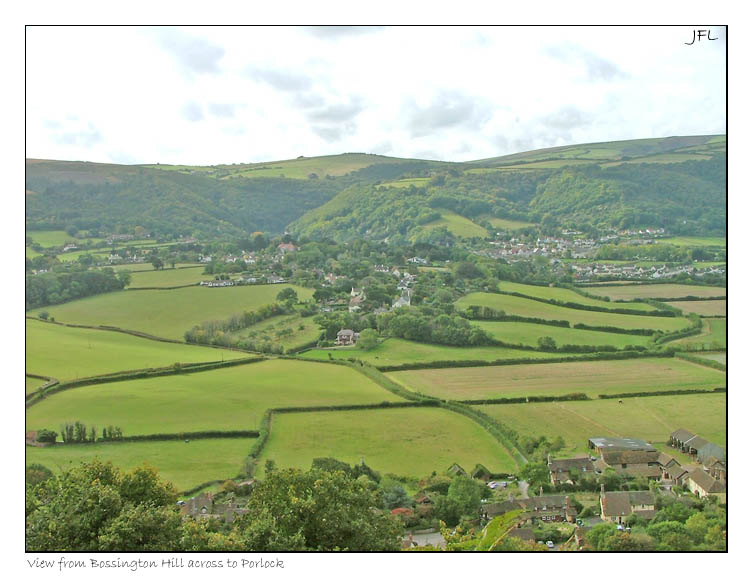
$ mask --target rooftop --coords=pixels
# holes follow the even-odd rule
[[[600,450],[643,450],[647,451],[656,449],[652,445],[640,439],[634,438],[623,438],[601,437],[594,438],[589,438],[589,443]]]

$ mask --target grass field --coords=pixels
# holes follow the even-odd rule
[[[228,360],[249,356],[245,353],[206,347],[159,342],[111,331],[65,327],[41,321],[26,319],[26,372],[53,376],[62,381],[82,377],[126,370],[168,366],[176,362],[186,363]]]
[[[32,259],[38,256],[42,254],[27,246],[25,248],[25,258]]]
[[[724,317],[727,313],[727,300],[711,300],[709,301],[679,301],[669,303],[674,307],[676,307],[682,310],[684,314],[695,313],[702,316]]]
[[[145,262],[141,263],[127,263],[108,266],[116,272],[123,270],[142,272],[154,272],[154,269],[151,263]],[[199,266],[203,266],[195,262],[189,263],[176,263],[175,269],[192,268]],[[172,271],[172,266],[168,268]]]
[[[25,388],[25,393],[27,394],[37,390],[38,388],[46,382],[44,379],[33,378],[25,375],[25,381],[26,385]]]
[[[274,459],[278,467],[293,467],[308,469],[315,457],[332,457],[350,464],[359,463],[362,457],[367,465],[382,473],[422,477],[434,471],[441,473],[456,462],[468,471],[480,462],[492,471],[512,472],[517,470],[516,464],[505,448],[486,431],[468,418],[439,408],[400,408],[396,409],[327,412],[298,414],[282,414],[274,416],[269,441],[259,460]]]
[[[656,308],[646,303],[614,303],[588,297],[579,294],[569,289],[556,287],[546,287],[522,284],[506,281],[501,281],[498,285],[499,291],[514,292],[534,297],[599,307],[610,309],[626,309],[644,311],[656,311]]]
[[[98,428],[109,425],[121,427],[125,435],[215,430],[257,430],[264,411],[269,407],[362,404],[404,400],[388,392],[358,372],[344,366],[289,360],[270,360],[248,365],[182,375],[143,379],[80,387],[56,394],[27,409],[27,429],[45,428],[58,430],[62,424],[78,420]]]
[[[594,398],[601,393],[607,394],[689,388],[711,388],[725,386],[726,377],[723,372],[678,359],[668,358],[640,359],[481,367],[431,369],[393,372],[389,374],[392,379],[413,390],[444,399],[485,399],[542,395],[562,395],[570,393],[584,393]]]
[[[667,331],[673,331],[687,327],[690,323],[687,319],[674,317],[659,317],[598,312],[574,309],[507,295],[477,292],[463,296],[455,303],[458,309],[463,310],[472,305],[484,306],[503,311],[508,314],[534,318],[541,318],[551,320],[568,320],[571,324],[582,323],[592,326],[611,326],[628,329],[647,329]]]
[[[509,359],[533,357],[537,358],[558,357],[564,355],[534,351],[527,351],[497,347],[455,347],[440,345],[420,343],[396,338],[389,338],[382,342],[374,349],[367,351],[354,347],[346,347],[323,349],[313,349],[302,353],[299,357],[313,359],[328,359],[330,354],[335,359],[346,359],[351,358],[366,361],[377,367],[400,365],[408,363],[454,360],[491,361],[499,359]]]
[[[41,246],[46,248],[51,247],[62,246],[68,243],[75,243],[84,241],[70,236],[65,230],[47,230],[43,231],[26,231],[26,237],[32,237],[32,242],[37,243]]]
[[[26,463],[42,463],[56,473],[76,466],[83,461],[90,461],[96,457],[105,462],[110,461],[115,465],[128,471],[145,463],[157,468],[162,479],[173,483],[179,491],[189,489],[201,483],[215,479],[228,479],[239,475],[243,469],[244,460],[255,440],[248,438],[232,438],[230,439],[209,439],[193,440],[189,443],[178,441],[103,443],[44,448],[26,447]]]
[[[689,237],[679,236],[677,237],[672,237],[657,239],[656,241],[659,243],[671,244],[679,246],[688,247],[719,246],[726,246],[726,238],[722,237]]]
[[[629,285],[602,287],[584,287],[587,292],[595,295],[606,296],[613,300],[629,300],[639,298],[673,298],[689,296],[706,297],[726,296],[726,287],[697,286],[668,283],[670,284],[653,284],[641,285],[637,284]]]
[[[292,314],[273,317],[232,334],[242,338],[246,338],[256,341],[262,341],[280,345],[287,351],[298,348],[317,340],[322,331],[312,317],[302,317]]]
[[[272,285],[255,285],[218,288],[193,287],[171,290],[120,291],[91,297],[45,308],[58,321],[89,325],[106,325],[129,329],[172,339],[182,340],[185,332],[205,320],[223,319],[245,310],[254,310],[265,304],[274,303],[277,293],[288,287],[293,287],[301,299],[309,299],[314,290],[285,284]],[[28,314],[35,315],[37,310]]]
[[[394,181],[390,181],[381,183],[381,185],[389,187],[402,188],[407,188],[412,185],[418,187],[424,186],[428,184],[429,177],[416,177],[414,178],[409,178],[399,179]]]
[[[708,353],[700,353],[694,356],[699,357],[705,359],[709,359],[725,365],[727,364],[727,352],[710,352]]]
[[[588,438],[597,436],[636,437],[656,444],[657,448],[663,450],[671,432],[680,428],[687,429],[721,446],[726,446],[726,394],[720,393],[690,395],[625,398],[621,405],[617,399],[574,402],[535,403],[522,405],[490,405],[481,407],[482,411],[524,436],[538,437],[543,435],[552,440],[561,434],[567,445],[559,457],[588,452],[587,443]]]
[[[628,345],[641,345],[648,346],[651,338],[646,336],[623,334],[559,327],[537,324],[517,322],[471,321],[473,325],[480,327],[500,341],[531,346],[536,346],[540,337],[552,337],[558,346],[565,345],[610,345],[621,349]]]
[[[536,224],[527,222],[509,219],[500,218],[494,217],[486,217],[486,220],[488,220],[492,226],[498,229],[517,230],[531,226]]]
[[[168,268],[156,271],[155,270],[137,271],[131,273],[131,282],[128,288],[159,287],[173,287],[199,283],[204,280],[214,280],[214,275],[204,275],[204,266],[197,266],[189,268]]]
[[[703,319],[703,331],[701,334],[670,342],[673,345],[690,345],[696,347],[707,349],[726,348],[727,342],[727,319]]]
[[[487,230],[478,225],[465,217],[451,211],[444,209],[437,209],[442,217],[423,226],[427,229],[439,227],[446,227],[448,231],[457,237],[463,238],[482,237],[487,237]]]

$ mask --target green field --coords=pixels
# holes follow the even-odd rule
[[[26,384],[25,389],[25,393],[27,394],[37,390],[38,388],[46,382],[46,380],[25,376],[25,382]]]
[[[478,225],[465,217],[451,211],[444,209],[437,209],[442,217],[425,225],[422,227],[428,229],[440,227],[446,227],[448,231],[457,237],[463,238],[482,237],[487,237],[487,230]]]
[[[726,377],[723,372],[678,359],[668,358],[641,359],[543,364],[415,370],[389,373],[392,379],[413,390],[443,399],[489,399],[505,397],[560,395],[571,393],[583,393],[595,398],[601,393],[612,394],[632,392],[670,390],[688,388],[699,389],[725,386]]]
[[[481,347],[456,347],[441,345],[420,343],[396,338],[388,338],[373,349],[366,351],[353,346],[323,349],[313,349],[302,353],[299,357],[311,359],[329,359],[330,354],[334,359],[347,359],[352,358],[368,362],[377,367],[401,365],[409,363],[453,360],[494,361],[500,359],[534,358],[560,357],[567,354],[560,354],[520,350],[489,346]]]
[[[63,230],[47,230],[43,231],[26,231],[26,237],[32,237],[32,242],[37,243],[42,247],[46,248],[59,246],[61,247],[69,243],[76,243],[84,241],[73,237]]]
[[[255,440],[250,438],[232,438],[230,439],[210,439],[192,440],[189,444],[182,441],[161,441],[155,442],[78,444],[65,447],[26,447],[26,463],[42,463],[56,473],[76,466],[83,461],[90,461],[95,458],[105,462],[110,461],[115,465],[128,471],[145,463],[156,468],[162,479],[173,483],[179,491],[186,490],[213,479],[228,479],[239,475],[243,469],[244,460]]]
[[[651,305],[644,303],[614,303],[588,297],[579,294],[569,289],[556,287],[547,287],[523,284],[506,281],[501,281],[498,285],[498,290],[506,292],[514,292],[533,297],[592,306],[610,309],[624,309],[644,311],[656,311],[656,308]]]
[[[628,329],[647,329],[667,331],[673,331],[687,327],[690,323],[687,319],[672,317],[659,317],[598,312],[582,310],[557,306],[524,298],[507,295],[477,292],[463,296],[456,302],[456,306],[459,310],[463,310],[472,305],[489,307],[498,310],[503,310],[506,314],[534,318],[541,318],[549,320],[568,320],[571,324],[581,323],[591,326],[611,326]]]
[[[273,317],[232,334],[243,339],[249,339],[257,342],[261,341],[282,346],[286,351],[304,346],[318,340],[321,333],[319,325],[315,322],[313,317],[302,317],[298,315],[293,314]]]
[[[703,331],[701,334],[670,342],[671,345],[688,345],[694,348],[711,349],[726,348],[727,344],[727,319],[703,319]]]
[[[485,217],[494,228],[500,229],[513,230],[517,230],[531,226],[536,225],[533,223],[515,220],[493,217]]]
[[[642,285],[638,284],[601,287],[584,287],[588,293],[600,296],[606,296],[613,300],[629,300],[639,298],[655,299],[659,298],[673,298],[689,296],[706,297],[726,296],[726,288],[722,287],[701,286],[670,284],[650,284]]]
[[[711,300],[709,301],[678,301],[669,303],[674,307],[676,307],[682,310],[684,314],[695,313],[701,316],[722,317],[726,316],[727,312],[727,300]]]
[[[418,187],[424,186],[428,184],[429,177],[416,177],[414,178],[407,178],[391,181],[381,183],[381,185],[390,187],[401,188],[407,188],[412,185]]]
[[[671,244],[679,246],[688,247],[719,246],[726,246],[726,238],[722,237],[685,237],[679,236],[677,237],[672,237],[657,239],[656,241],[659,243]]]
[[[247,357],[245,353],[215,348],[160,342],[111,331],[65,327],[37,320],[26,319],[26,371],[30,373],[53,376],[62,381],[82,377],[135,369],[167,366],[176,363],[219,361]]]
[[[138,271],[131,273],[131,282],[128,288],[161,287],[174,287],[192,284],[197,284],[201,281],[215,280],[213,275],[203,275],[204,267],[202,266],[187,268],[166,268],[162,270]]]
[[[561,434],[567,445],[558,456],[567,456],[588,451],[587,438],[604,436],[621,437],[636,437],[654,443],[659,450],[666,451],[664,445],[672,431],[681,428],[687,429],[721,446],[726,446],[726,394],[720,393],[690,395],[625,398],[621,405],[616,399],[574,402],[561,402],[482,406],[482,411],[524,436],[538,437],[543,435],[552,440]]]
[[[140,272],[151,272],[155,271],[151,263],[147,262],[143,262],[141,263],[126,263],[114,265],[108,265],[116,272],[126,270]],[[201,265],[195,262],[190,263],[176,263],[175,269],[189,268],[193,268]],[[172,267],[168,266],[171,271]]]
[[[220,288],[193,287],[171,290],[120,291],[91,297],[45,308],[58,321],[88,325],[106,325],[129,329],[181,341],[186,331],[206,320],[224,319],[245,310],[254,310],[265,304],[274,303],[277,293],[288,287],[293,287],[301,299],[309,299],[314,290],[285,284],[224,287]],[[28,314],[35,315],[37,310]]]
[[[542,337],[552,337],[558,346],[565,345],[608,345],[621,349],[628,345],[639,345],[648,346],[651,340],[649,336],[622,334],[551,326],[538,324],[519,322],[471,321],[471,324],[481,327],[496,339],[506,343],[520,344],[534,347],[538,345],[538,339]]]
[[[727,352],[712,352],[710,353],[700,353],[694,356],[704,359],[709,359],[725,365],[727,364]]]
[[[516,464],[505,448],[486,431],[468,418],[439,408],[401,408],[388,409],[274,415],[268,443],[259,460],[274,459],[278,467],[293,467],[308,469],[315,457],[332,457],[350,464],[359,463],[362,457],[368,466],[382,473],[423,477],[434,471],[441,473],[456,462],[469,472],[477,463],[481,463],[494,472],[512,472],[517,470]]]
[[[61,424],[78,420],[90,426],[102,427],[109,425],[121,427],[125,436],[155,433],[176,433],[188,431],[225,430],[254,430],[258,428],[264,411],[270,407],[364,404],[404,400],[388,392],[355,370],[337,365],[288,360],[270,360],[262,362],[211,371],[94,385],[67,390],[52,396],[30,407],[26,413],[27,429],[45,428],[59,430]]]
[[[33,258],[38,256],[42,254],[27,246],[25,248],[25,258],[29,259],[33,259]]]

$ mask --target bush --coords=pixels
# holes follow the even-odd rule
[[[51,430],[45,429],[40,429],[37,433],[37,441],[45,443],[52,442],[52,443],[56,442],[57,432]]]

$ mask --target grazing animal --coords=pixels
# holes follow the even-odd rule
[[[619,402],[617,403],[622,404],[623,403],[621,399],[617,401]]]

